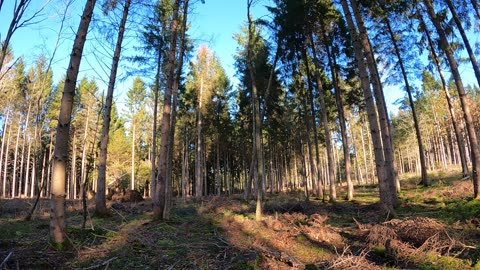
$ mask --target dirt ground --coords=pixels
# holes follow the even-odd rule
[[[356,187],[356,200],[350,202],[342,201],[327,203],[315,198],[308,203],[303,200],[301,193],[277,194],[267,194],[264,206],[264,220],[254,221],[254,203],[245,201],[239,195],[206,198],[201,201],[183,203],[177,202],[172,211],[171,220],[153,223],[150,200],[133,203],[110,202],[111,216],[106,218],[88,218],[85,229],[80,228],[83,220],[80,202],[67,202],[67,231],[71,246],[65,251],[56,251],[48,242],[49,218],[49,201],[42,200],[31,221],[24,221],[25,216],[34,201],[25,199],[0,200],[0,269],[372,269],[480,269],[477,263],[480,253],[480,202],[468,198],[472,194],[470,181],[436,181],[432,188],[421,188],[411,184],[400,194],[401,204],[394,216],[380,216],[376,200],[377,188],[373,186]],[[93,202],[89,202],[90,212],[93,208]]]

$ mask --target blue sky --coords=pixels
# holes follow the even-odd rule
[[[224,68],[232,78],[235,73],[233,56],[236,52],[237,44],[233,37],[234,33],[240,33],[240,28],[246,21],[247,15],[246,4],[246,0],[207,0],[205,4],[198,4],[195,6],[194,13],[192,17],[192,36],[197,39],[197,43],[206,43],[216,54],[220,59]],[[252,13],[255,18],[261,17],[268,14],[265,5],[271,5],[270,1],[264,0],[254,6]]]
[[[206,0],[204,5],[196,0],[190,16],[191,29],[189,34],[196,40],[196,45],[206,44],[215,52],[229,76],[235,81],[233,77],[235,73],[233,56],[238,46],[232,36],[239,31],[246,18],[246,0]],[[41,8],[44,4],[48,3],[41,17],[41,22],[30,27],[18,29],[11,39],[11,43],[15,56],[23,55],[28,67],[33,64],[38,56],[42,54],[51,56],[56,41],[62,15],[65,5],[63,0],[33,0],[29,15]],[[81,0],[74,0],[67,15],[59,49],[56,54],[52,67],[54,72],[54,78],[55,82],[64,75],[67,67],[74,36],[85,1]],[[85,48],[80,71],[79,78],[84,76],[93,77],[98,81],[108,81],[108,76],[103,71],[101,66],[95,59],[92,52],[101,50],[94,43],[94,36],[89,32],[88,41]],[[3,36],[8,28],[14,1],[10,0],[5,3],[0,14],[0,32]],[[117,87],[115,91],[118,102],[122,103],[122,97],[131,85],[132,78],[123,81],[117,80]],[[261,0],[254,8],[252,12],[255,17],[264,16],[267,12],[264,6],[269,4],[269,0]],[[136,42],[127,42],[125,53],[132,52]],[[105,63],[110,65],[111,59],[105,58]],[[99,82],[101,90],[107,87]],[[96,12],[101,9],[97,1]],[[130,65],[124,61],[121,65]],[[136,35],[131,31],[129,35]],[[119,74],[125,73],[119,70]]]
[[[246,0],[206,0],[205,5],[197,1],[190,16],[191,25],[190,36],[196,40],[196,45],[206,44],[216,53],[227,73],[231,78],[232,82],[236,82],[233,56],[238,46],[233,38],[234,33],[239,32],[246,19]],[[33,13],[46,3],[49,2],[41,17],[42,21],[27,28],[21,28],[14,35],[11,42],[15,56],[24,55],[27,66],[33,64],[38,55],[43,54],[48,56],[52,54],[58,31],[62,14],[66,0],[34,0],[29,14]],[[54,78],[56,82],[64,74],[67,66],[74,36],[85,1],[81,0],[74,0],[66,18],[65,27],[61,36],[61,42],[53,64]],[[85,56],[82,62],[80,78],[84,76],[93,77],[99,82],[100,91],[107,88],[100,81],[108,81],[108,75],[104,73],[102,67],[94,58],[93,53],[99,51],[98,45],[94,44],[94,36],[90,33],[88,42],[84,51]],[[14,0],[6,0],[0,14],[0,33],[3,37],[10,21]],[[388,105],[405,95],[399,87],[385,86],[385,92]],[[123,81],[117,80],[116,98],[120,106],[125,93],[131,85],[132,79],[128,79]],[[271,5],[270,0],[259,0],[252,12],[255,18],[265,16],[267,12],[264,6]],[[463,65],[461,71],[467,84],[474,83],[472,70],[470,65]],[[127,43],[125,52],[132,51],[135,44],[134,40]],[[106,57],[105,64],[110,66],[111,58]],[[100,5],[96,5],[97,13],[100,9]],[[121,65],[130,65],[124,61]],[[130,31],[130,36],[136,35]],[[120,70],[120,74],[125,73]],[[394,107],[389,107],[394,111]]]

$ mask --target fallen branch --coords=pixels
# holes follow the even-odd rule
[[[175,265],[179,263],[181,260],[180,258],[179,260],[178,260],[169,267],[168,266],[167,270],[171,270],[174,269]]]
[[[294,268],[299,269],[303,269],[305,268],[305,264],[299,261],[293,257],[283,252],[275,252],[264,250],[257,250],[260,252],[266,257],[272,258],[273,259],[287,264]]]
[[[11,251],[2,262],[0,265],[0,268],[2,268],[6,263],[12,255],[13,253],[13,251]]]
[[[86,268],[82,268],[82,270],[91,270],[96,269],[101,267],[106,266],[107,269],[109,265],[113,260],[117,259],[117,257],[113,257],[105,261],[100,263]]]
[[[229,243],[224,239],[223,238],[217,231],[218,230],[214,230],[214,235],[215,235],[217,240],[218,240],[226,245],[227,245],[227,247],[231,246],[230,243]]]
[[[360,223],[360,222],[355,219],[355,217],[352,217],[352,218],[357,226],[359,228],[357,229],[364,230],[368,230],[364,227],[366,226]]]

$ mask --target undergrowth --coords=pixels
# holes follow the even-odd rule
[[[350,202],[342,200],[332,203],[314,197],[307,203],[301,191],[285,193],[266,194],[263,221],[255,221],[255,204],[236,195],[216,197],[184,203],[178,202],[172,210],[169,220],[153,222],[149,203],[116,203],[110,209],[111,216],[101,217],[89,217],[85,228],[79,227],[83,220],[82,214],[75,201],[69,204],[67,215],[67,234],[71,247],[63,251],[56,250],[48,241],[49,220],[48,215],[48,202],[43,200],[32,221],[24,222],[22,218],[30,203],[20,200],[1,203],[3,214],[0,218],[0,262],[10,254],[5,264],[7,269],[13,268],[72,269],[78,268],[101,269],[277,269],[480,269],[480,201],[471,199],[472,190],[470,181],[460,181],[459,172],[438,172],[429,175],[433,184],[428,187],[418,186],[418,177],[402,179],[401,204],[396,210],[396,218],[379,216],[378,185],[370,184],[355,187],[355,199]],[[339,199],[343,195],[345,187],[339,187]],[[93,213],[93,202],[89,203],[91,213]]]

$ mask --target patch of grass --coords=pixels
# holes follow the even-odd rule
[[[29,221],[28,222],[21,220],[23,221],[10,221],[0,225],[0,240],[9,240],[25,238],[37,232],[38,229],[45,229],[47,232],[49,227],[47,220]]]
[[[249,216],[247,216],[240,214],[234,214],[233,217],[236,222],[242,222],[246,221],[250,219]]]
[[[423,270],[440,270],[449,269],[453,270],[460,269],[472,269],[468,261],[464,261],[453,257],[445,256],[439,257],[433,254],[430,254],[422,258],[412,258],[412,261],[419,260],[423,261],[417,265],[418,269]],[[478,268],[473,268],[476,269]]]
[[[174,245],[176,243],[172,240],[168,239],[159,239],[161,240],[157,240],[156,244],[160,247],[170,247]]]
[[[447,202],[446,205],[445,210],[451,214],[453,219],[464,221],[473,217],[477,217],[480,216],[480,200],[476,200],[470,199],[471,200],[466,200],[452,201],[451,203]]]
[[[304,242],[308,239],[307,238],[305,235],[301,234],[300,234],[296,236],[295,239],[300,242]]]
[[[221,214],[227,217],[230,217],[234,215],[233,211],[227,209],[223,209],[225,210],[222,210]]]
[[[178,228],[171,225],[165,222],[166,223],[161,223],[156,226],[156,229],[165,233],[173,233],[178,232]]]

